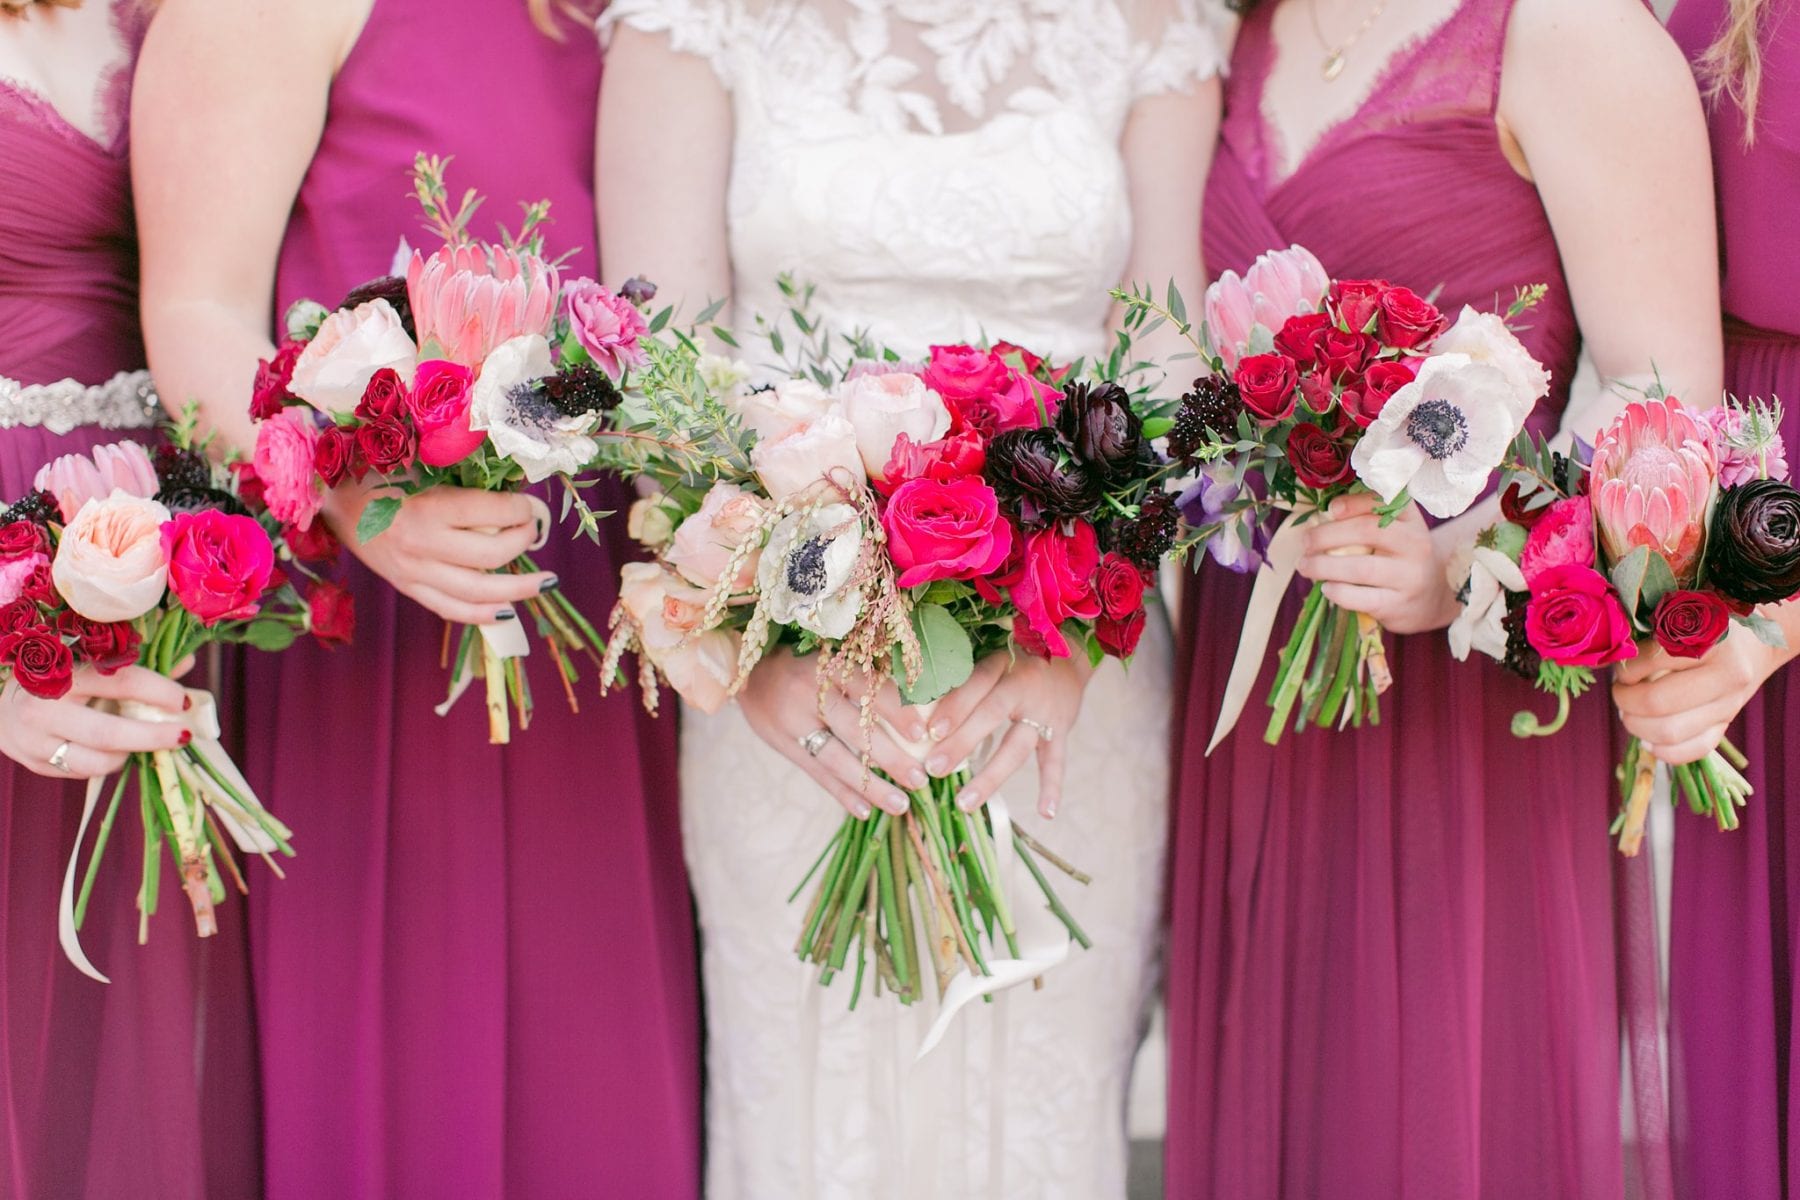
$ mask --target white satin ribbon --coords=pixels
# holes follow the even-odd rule
[[[218,740],[221,732],[215,698],[204,689],[183,689],[190,706],[181,714],[129,700],[103,706],[123,716],[148,722],[179,724],[192,734],[187,750],[260,807],[255,795]],[[66,866],[58,912],[59,941],[67,959],[85,975],[102,983],[110,982],[85,955],[75,923],[75,880],[87,831],[107,779],[97,776],[88,781],[79,831]],[[182,775],[203,806],[208,807],[245,854],[262,854],[278,850],[278,843],[258,826],[256,820],[203,770]]]
[[[1279,609],[1296,572],[1303,542],[1302,518],[1313,511],[1310,507],[1292,512],[1281,524],[1268,546],[1263,566],[1259,569],[1243,624],[1236,654],[1221,703],[1221,709],[1206,751],[1209,756],[1231,733],[1241,715],[1257,679]]]

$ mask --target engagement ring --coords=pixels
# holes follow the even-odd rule
[[[63,741],[52,753],[47,760],[50,767],[60,772],[68,773],[67,755],[71,747],[71,742]]]
[[[1054,731],[1051,726],[1028,717],[1021,716],[1016,719],[1016,723],[1023,725],[1034,730],[1042,741],[1047,743],[1054,740]]]
[[[809,756],[816,758],[821,752],[833,739],[833,735],[828,728],[822,727],[797,740],[800,745],[805,749]]]

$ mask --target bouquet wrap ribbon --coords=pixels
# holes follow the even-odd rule
[[[484,659],[496,661],[529,656],[530,644],[521,621],[517,619],[514,606],[508,605],[506,611],[515,612],[515,619],[488,623],[475,627],[483,640]],[[467,663],[461,663],[453,676],[447,698],[434,709],[439,717],[447,715],[471,684],[476,676]],[[526,497],[540,517],[537,522],[538,534],[527,552],[539,550],[547,543],[550,523],[548,506],[538,497],[527,493]],[[479,527],[471,531],[492,535],[500,533],[499,527]]]
[[[1310,505],[1294,509],[1276,531],[1267,549],[1263,566],[1259,568],[1241,631],[1238,646],[1221,703],[1221,709],[1205,753],[1210,755],[1234,729],[1255,685],[1282,601],[1296,573],[1304,536],[1299,523],[1314,510]]]
[[[219,742],[220,726],[215,698],[203,689],[183,689],[190,703],[187,710],[179,714],[131,700],[105,706],[123,717],[150,722],[179,724],[191,734],[191,741],[185,750],[254,801],[254,793]],[[97,777],[88,780],[79,831],[67,864],[60,899],[58,920],[60,944],[67,958],[82,973],[103,984],[111,981],[93,966],[81,946],[75,920],[76,875],[87,831],[107,778]],[[241,809],[238,802],[204,770],[185,773],[183,778],[246,854],[274,852],[279,846]]]

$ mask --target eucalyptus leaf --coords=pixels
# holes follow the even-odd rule
[[[1647,546],[1640,546],[1613,565],[1610,578],[1619,594],[1626,613],[1635,621],[1649,566],[1650,551]]]
[[[1677,590],[1677,582],[1667,561],[1659,554],[1652,552],[1649,557],[1641,594],[1641,603],[1646,610],[1653,612],[1664,596],[1670,592]]]
[[[1187,315],[1184,301],[1173,279],[1167,285],[1167,302],[1166,307],[1177,323],[1184,325],[1187,323]]]
[[[936,604],[919,604],[912,611],[912,621],[920,652],[921,668],[917,679],[909,685],[900,671],[897,680],[903,697],[909,704],[923,704],[937,700],[969,679],[974,667],[973,647],[968,633],[946,608]]]
[[[1783,629],[1778,623],[1760,615],[1753,613],[1745,618],[1745,623],[1760,641],[1774,648],[1786,649],[1787,645]]]
[[[394,496],[381,496],[373,499],[365,506],[357,522],[356,533],[359,543],[367,544],[389,528],[400,510],[402,498]]]

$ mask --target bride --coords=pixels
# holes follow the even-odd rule
[[[1198,205],[1218,118],[1219,46],[1207,25],[1175,0],[613,0],[600,24],[610,44],[601,103],[599,165],[602,258],[611,274],[648,276],[687,310],[728,295],[739,327],[786,308],[775,283],[782,271],[816,287],[815,313],[840,332],[863,329],[902,354],[923,357],[928,345],[1004,339],[1065,360],[1109,349],[1110,288],[1131,279],[1201,291]],[[713,717],[682,713],[683,836],[701,923],[708,1032],[709,1196],[1124,1195],[1126,1088],[1153,981],[1164,861],[1171,655],[1166,624],[1152,626],[1131,669],[996,655],[926,720],[886,697],[898,730],[932,744],[923,765],[878,734],[874,760],[911,787],[998,735],[995,757],[966,790],[988,800],[1007,775],[1037,761],[1005,786],[1020,821],[1093,874],[1093,884],[1066,898],[1093,939],[1044,981],[965,1009],[935,1052],[912,1063],[930,1015],[867,997],[852,1014],[842,987],[822,991],[794,954],[789,894],[841,818],[826,793],[855,813],[905,807],[900,791],[863,778],[857,755],[840,740],[856,742],[855,705],[835,695],[821,714],[811,660],[773,654],[758,668],[737,705]]]

